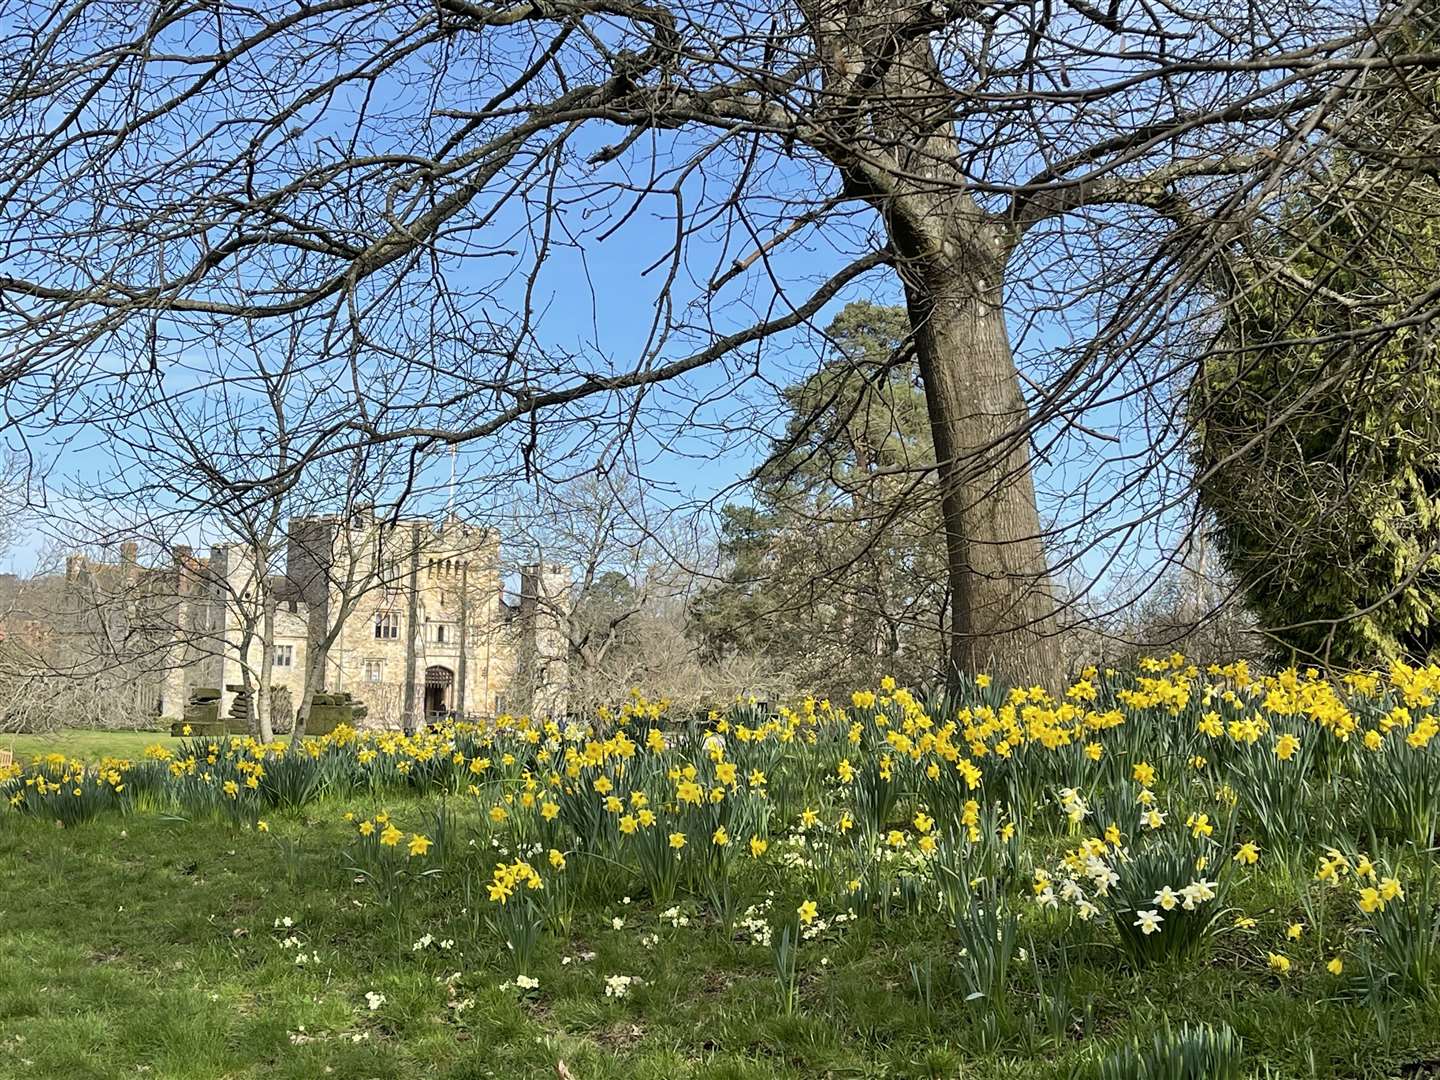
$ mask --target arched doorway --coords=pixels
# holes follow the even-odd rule
[[[445,666],[430,666],[425,669],[424,711],[427,717],[446,714],[452,710],[454,678],[454,672]]]

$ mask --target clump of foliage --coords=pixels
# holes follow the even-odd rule
[[[1440,269],[1440,228],[1435,219],[1440,183],[1411,165],[1418,148],[1435,143],[1423,113],[1411,103],[1390,103],[1356,127],[1347,150],[1328,163],[1329,179],[1343,182],[1296,197],[1275,228],[1253,236],[1223,285],[1228,316],[1219,341],[1192,387],[1189,406],[1199,432],[1195,453],[1201,503],[1213,517],[1223,558],[1244,587],[1249,605],[1283,650],[1304,659],[1351,667],[1401,657],[1424,659],[1440,651],[1440,353],[1415,298],[1428,295]],[[1428,91],[1433,109],[1439,84]]]
[[[1242,1041],[1227,1025],[1217,1029],[1201,1024],[1194,1025],[1186,1023],[1174,1028],[1167,1019],[1148,1040],[1136,1036],[1087,1069],[1076,1074],[1086,1080],[1238,1080],[1242,1075]]]

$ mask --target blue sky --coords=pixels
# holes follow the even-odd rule
[[[559,248],[538,281],[535,306],[545,312],[537,344],[544,349],[571,350],[585,357],[585,366],[624,371],[637,364],[666,268],[648,270],[674,237],[667,200],[653,196],[608,239],[575,208],[570,223],[591,231],[580,249]],[[790,383],[813,368],[824,346],[815,334],[797,332],[779,336],[766,348],[755,378],[740,357],[693,374],[680,386],[654,390],[646,420],[656,435],[638,440],[632,452],[642,473],[676,501],[704,500],[730,484],[757,462],[758,439],[723,439],[708,427],[728,418],[754,422],[757,436],[775,420],[768,386]],[[703,313],[709,322],[676,339],[656,360],[672,359],[687,352],[711,330],[722,333],[748,323],[772,301],[771,272],[796,296],[866,248],[875,217],[867,211],[821,235],[807,230],[725,289],[724,301]],[[1062,350],[1094,333],[1097,312],[1086,301],[1058,306],[1035,319],[1037,289],[1062,294],[1089,275],[1088,267],[1043,251],[1013,271],[1011,327],[1024,370],[1042,384]],[[1123,456],[1136,450],[1129,405],[1109,405],[1086,412],[1083,423],[1116,443],[1092,442],[1073,429],[1050,460],[1037,463],[1043,509],[1055,508],[1081,484],[1090,469],[1099,469],[1110,488],[1124,479]],[[700,136],[666,134],[639,141],[627,156],[591,174],[582,165],[586,153],[619,137],[615,128],[594,127],[575,140],[568,179],[577,186],[649,176],[652,164],[664,169],[682,168]],[[763,235],[788,218],[786,202],[810,205],[818,192],[835,190],[834,176],[808,159],[772,155],[765,200],[752,203]],[[50,433],[33,433],[36,452],[52,460],[52,491],[91,480],[108,466],[106,449],[96,431],[71,429],[61,445]],[[741,230],[727,240],[714,228],[695,236],[673,292],[682,306],[704,298],[707,274],[750,252],[754,241]],[[523,274],[504,278],[502,259],[457,260],[447,279],[460,290],[490,283],[498,312],[519,310],[524,290]],[[484,234],[493,246],[520,249],[511,269],[522,270],[534,246],[520,203],[504,208]],[[681,188],[689,206],[719,203],[730,174],[723,159],[709,174],[690,174]],[[890,302],[899,298],[893,274],[879,271],[832,303],[813,323],[821,328],[845,300],[863,296]],[[186,388],[208,360],[193,343],[176,345],[168,385]],[[308,151],[321,152],[356,107],[342,96],[329,104],[334,112],[310,133]],[[36,564],[38,536],[9,555],[10,567],[23,571]],[[436,139],[446,127],[438,122],[431,131],[390,130],[386,135],[400,149],[408,139]],[[439,507],[448,464],[441,454],[430,471],[432,505]],[[397,91],[388,106],[400,111],[417,106],[414,91]],[[480,453],[467,449],[461,453],[461,473],[479,467]],[[602,215],[617,223],[629,207],[619,200]],[[707,403],[691,417],[676,411],[697,398]],[[389,316],[403,323],[410,315],[401,307]],[[1087,556],[1087,565],[1099,568],[1104,555]],[[466,88],[482,98],[493,87]],[[1079,258],[1100,259],[1103,253],[1090,250]],[[1139,544],[1164,544],[1161,536]]]
[[[540,305],[546,312],[541,327],[547,343],[592,355],[599,351],[621,369],[629,366],[643,345],[652,309],[642,272],[668,240],[668,222],[640,219],[617,235],[580,253],[567,251],[554,259],[546,271]],[[661,502],[704,503],[729,488],[758,462],[762,447],[756,438],[725,441],[707,430],[676,431],[672,416],[665,416],[663,449],[655,439],[641,438],[631,449],[644,476],[655,484]],[[697,415],[716,424],[750,413],[773,421],[773,397],[762,383],[735,379],[725,365],[715,365],[687,377],[682,388],[662,387],[651,393],[660,413],[670,413],[676,402],[708,397],[711,403]],[[71,431],[64,447],[42,437],[33,443],[40,454],[53,460],[52,491],[92,479],[111,464],[103,436],[95,430]],[[1085,331],[1086,313],[1072,310],[1032,327],[1022,342],[1016,328],[1025,326],[1029,311],[1016,308],[1010,315],[1011,331],[1032,371],[1040,366],[1037,360]],[[790,333],[765,350],[765,378],[783,385],[814,369],[825,343],[812,334]],[[815,246],[796,245],[776,257],[775,270],[797,282],[840,265],[841,260]],[[845,301],[862,296],[895,303],[900,298],[892,276],[882,271],[828,306],[815,323],[822,328]],[[6,557],[7,571],[25,573],[34,568],[47,540],[36,531]],[[1063,457],[1058,466],[1036,463],[1042,491],[1064,493],[1078,467]],[[418,506],[437,510],[443,504],[449,459],[441,454],[429,474],[434,489]],[[1118,407],[1109,407],[1085,418],[1091,428],[1119,430]],[[1096,550],[1083,561],[1096,574],[1104,564],[1105,552]],[[473,451],[463,447],[458,453],[462,487]],[[1135,543],[1152,549],[1158,540],[1139,537]],[[194,537],[200,544],[219,538]],[[739,322],[744,313],[730,312]]]

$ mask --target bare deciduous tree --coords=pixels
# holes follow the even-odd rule
[[[1308,179],[1375,88],[1436,67],[1436,54],[1388,48],[1418,4],[1343,0],[1257,9],[1210,0],[1158,7],[1147,0],[973,3],[948,0],[526,0],[177,7],[86,0],[19,6],[0,54],[14,77],[0,95],[0,230],[8,266],[0,290],[10,416],[61,424],[94,419],[84,388],[199,368],[186,392],[209,392],[213,357],[235,347],[235,324],[288,329],[308,348],[308,386],[348,392],[351,405],[272,479],[297,483],[308,460],[369,444],[485,441],[496,460],[556,469],[586,440],[671,442],[866,277],[904,295],[936,452],[951,601],[949,666],[1029,680],[1057,674],[1055,562],[1075,563],[1061,526],[1093,545],[1130,537],[1174,504],[1134,505],[1165,478],[1164,451],[1188,436],[1166,388],[1187,370],[1208,315],[1193,296],[1215,263],[1299,178]],[[1104,480],[1060,468],[1052,483],[1081,491],[1067,522],[1037,507],[1035,469],[1100,417],[1146,430],[1143,447],[1119,440]],[[1014,340],[1047,319],[1055,330],[1087,323],[1079,342],[1053,341],[1028,372],[1016,365]],[[602,327],[602,306],[616,296],[656,314],[643,329]],[[593,329],[577,333],[575,283],[590,273]],[[639,410],[669,391],[673,432]],[[1413,316],[1430,319],[1435,303],[1419,295]]]
[[[561,484],[542,486],[529,496],[513,500],[501,521],[510,549],[522,560],[513,570],[528,576],[538,566],[564,578],[549,588],[531,584],[529,594],[521,596],[522,618],[541,618],[553,630],[564,655],[552,659],[564,666],[569,710],[592,716],[596,708],[634,686],[650,690],[658,681],[668,681],[682,657],[676,654],[694,652],[683,644],[684,604],[696,578],[686,568],[694,562],[694,539],[644,484],[623,471],[598,471]],[[694,671],[698,666],[694,656],[683,656],[683,665]],[[532,639],[522,643],[522,655],[539,645]],[[544,610],[531,615],[522,609],[528,603]],[[664,641],[666,647],[654,653],[649,650]]]

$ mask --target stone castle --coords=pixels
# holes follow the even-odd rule
[[[246,688],[271,687],[272,721],[282,731],[301,703],[310,679],[325,694],[348,693],[366,706],[368,725],[406,728],[441,715],[492,716],[503,712],[564,713],[568,640],[564,625],[571,576],[565,568],[541,563],[522,568],[518,598],[506,596],[498,533],[449,517],[437,526],[428,519],[380,519],[368,514],[292,519],[272,558],[242,544],[213,545],[205,558],[184,547],[172,547],[168,564],[141,567],[135,543],[121,544],[118,562],[70,556],[65,569],[65,635],[75,655],[100,638],[127,640],[131,655],[147,657],[136,698],[163,720],[179,719],[197,689],[220,690],[219,715],[244,713]]]

